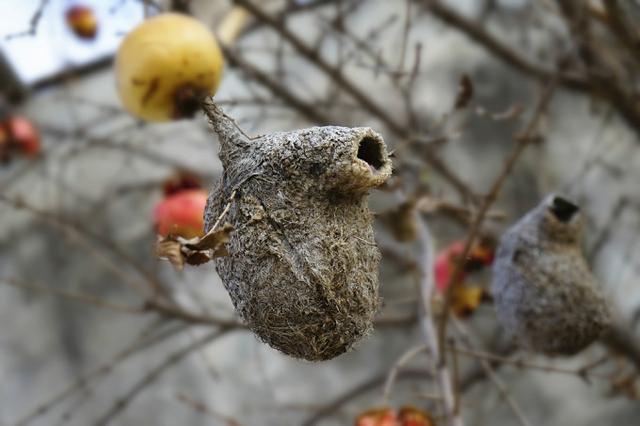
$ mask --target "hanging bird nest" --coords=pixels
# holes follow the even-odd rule
[[[224,170],[222,178],[210,195],[205,214],[206,231],[210,229],[230,201],[225,219],[235,227],[227,247],[229,255],[215,260],[217,269],[238,313],[254,333],[271,346],[291,356],[313,361],[330,359],[347,351],[371,330],[373,318],[379,306],[377,273],[380,255],[374,240],[371,214],[367,206],[368,191],[384,183],[391,173],[391,163],[382,137],[369,128],[319,127],[249,138],[213,102],[207,102],[205,110],[220,141],[220,155]]]

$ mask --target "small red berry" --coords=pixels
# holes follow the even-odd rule
[[[82,39],[91,40],[95,38],[98,30],[98,21],[94,11],[91,7],[83,5],[77,5],[71,7],[67,10],[65,15],[67,24],[76,36]]]

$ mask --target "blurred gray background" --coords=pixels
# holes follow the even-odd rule
[[[0,193],[14,200],[22,200],[40,214],[0,202],[0,282],[15,278],[27,283],[94,295],[120,305],[139,306],[143,301],[127,282],[141,282],[141,275],[105,245],[105,239],[167,285],[177,301],[194,311],[232,319],[234,310],[211,263],[177,272],[153,256],[154,233],[151,218],[154,203],[161,199],[161,181],[179,167],[198,172],[211,184],[221,172],[216,139],[209,131],[203,117],[167,124],[140,124],[121,110],[110,65],[89,73],[70,74],[30,94],[18,110],[40,126],[45,154],[33,160],[17,160],[0,168]],[[94,425],[141,379],[175,352],[209,332],[209,328],[147,314],[119,312],[69,300],[47,292],[0,285],[0,425],[12,425],[101,364],[112,365],[117,354],[151,333],[174,332],[170,337],[135,353],[27,423],[35,425]],[[246,330],[234,331],[195,351],[169,368],[142,389],[110,425],[198,425],[229,424],[220,414],[246,425],[299,425],[357,387],[385,376],[399,356],[422,341],[415,323],[380,326],[352,352],[318,365],[291,359],[264,345]],[[592,265],[631,344],[638,344],[636,316],[640,307],[639,206],[640,159],[639,138],[606,103],[570,91],[558,90],[540,127],[545,140],[528,148],[494,207],[507,213],[507,220],[492,224],[497,233],[549,192],[558,190],[577,200],[588,217],[585,249],[593,254]],[[401,0],[369,0],[357,6],[343,25],[361,38],[380,28],[369,41],[387,62],[407,71],[411,68],[415,43],[421,43],[420,72],[411,93],[423,127],[453,136],[440,150],[445,161],[479,194],[488,190],[513,142],[512,136],[521,129],[541,87],[420,7]],[[638,401],[613,386],[610,379],[584,381],[577,376],[504,366],[497,373],[532,425],[636,425],[640,420]],[[341,125],[370,126],[381,132],[392,150],[400,141],[366,111],[348,106],[352,99],[278,38],[275,32],[264,25],[253,24],[236,45],[244,57],[306,100],[327,98],[347,106],[317,107]],[[286,26],[332,61],[344,57],[343,73],[394,117],[403,117],[405,106],[395,87],[346,37],[326,26],[336,13],[336,5],[330,4],[287,16]],[[250,134],[303,127],[314,124],[276,99],[265,105],[244,105],[242,99],[272,97],[235,67],[228,67],[216,98]],[[483,25],[518,51],[534,57],[554,40],[554,22],[519,25],[546,2],[533,5],[524,0],[500,0]],[[491,381],[480,380],[465,391],[460,408],[468,425],[519,424]],[[407,269],[385,256],[379,278],[384,302],[382,317],[405,318],[416,312],[415,281]],[[423,354],[405,367],[416,374],[402,375],[392,390],[391,405],[434,406],[425,396],[438,390],[433,382],[417,374],[428,365]],[[460,74],[468,73],[474,84],[474,104],[497,113],[519,104],[526,108],[523,117],[497,121],[473,112],[451,112]],[[349,425],[360,411],[384,404],[380,382],[331,410],[317,425]],[[521,353],[530,362],[576,369],[608,353],[597,343],[577,357],[553,360]],[[213,28],[230,6],[227,1],[192,0],[192,13]],[[465,230],[441,218],[427,219],[438,248],[465,236]],[[490,342],[496,328],[492,305],[484,304],[465,323]],[[455,192],[435,174],[424,168],[435,195],[455,200]],[[458,0],[448,2],[466,16],[478,18],[484,2]],[[382,212],[395,205],[391,193],[375,192],[370,203],[373,211]],[[614,378],[617,360],[624,365],[626,358],[613,356],[600,372]],[[377,239],[386,246],[398,246],[384,227],[378,227]],[[284,2],[263,2],[273,13],[287,6]],[[462,372],[474,368],[474,362],[460,356]],[[491,276],[487,271],[473,279],[487,283]],[[407,244],[399,249],[411,255],[415,248]],[[130,0],[127,7],[144,7],[140,2]],[[196,402],[205,403],[210,413],[198,409]],[[91,235],[73,229],[76,223]],[[406,23],[412,22],[405,41]]]

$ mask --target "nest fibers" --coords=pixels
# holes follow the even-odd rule
[[[224,170],[221,180],[210,196],[205,215],[205,228],[209,231],[235,193],[225,220],[235,226],[228,247],[229,256],[216,259],[216,267],[237,311],[253,332],[271,346],[291,356],[314,361],[330,359],[347,351],[371,329],[373,317],[379,306],[377,271],[380,255],[374,240],[371,215],[367,206],[368,189],[381,185],[391,175],[391,163],[381,136],[368,128],[321,127],[271,134],[250,140],[215,104],[207,103],[205,110],[221,142],[220,155]]]

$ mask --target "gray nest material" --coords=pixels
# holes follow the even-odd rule
[[[321,127],[272,134],[250,139],[212,102],[205,104],[205,110],[220,141],[220,156],[224,170],[220,182],[210,195],[205,214],[205,226],[207,231],[213,226],[234,192],[235,196],[225,220],[235,226],[228,247],[229,256],[216,259],[216,267],[238,313],[254,333],[271,346],[291,356],[313,361],[328,360],[347,351],[372,328],[372,320],[379,306],[377,271],[380,257],[374,238],[371,215],[367,206],[367,191],[384,183],[391,174],[391,164],[382,137],[369,128]]]
[[[498,318],[504,328],[526,348],[550,355],[572,355],[583,349],[600,336],[610,322],[610,313],[604,298],[583,256],[580,245],[583,225],[583,219],[578,207],[565,199],[552,194],[509,229],[501,239],[494,266],[494,277],[492,287]]]

